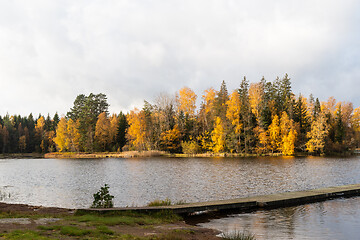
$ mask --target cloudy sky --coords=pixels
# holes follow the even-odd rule
[[[250,1],[228,0],[89,0],[52,0],[0,0],[0,114],[54,114],[57,110],[61,115],[69,110],[77,94],[106,93],[111,112],[127,111],[135,106],[141,107],[144,99],[151,101],[161,92],[173,93],[184,86],[190,87],[199,95],[210,86],[219,89],[222,80],[226,81],[229,91],[237,88],[244,75],[252,82],[258,82],[262,76],[271,81],[288,73],[292,80],[294,93],[308,96],[311,92],[322,101],[333,95],[338,101],[352,101],[356,107],[360,105],[360,1],[342,0],[301,0],[254,0]]]

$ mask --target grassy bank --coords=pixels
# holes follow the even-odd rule
[[[191,239],[218,239],[214,236],[218,233],[211,230],[188,225],[177,215],[168,212],[164,212],[149,214],[142,214],[131,212],[124,212],[114,215],[99,215],[95,214],[77,215],[72,211],[65,211],[58,208],[58,212],[53,209],[46,211],[46,208],[42,208],[38,211],[32,211],[28,205],[29,209],[24,210],[24,204],[20,208],[15,204],[8,204],[6,211],[0,208],[0,239],[100,239],[138,239],[142,240]]]

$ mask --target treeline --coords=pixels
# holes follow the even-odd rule
[[[145,150],[160,150],[175,153],[184,153],[191,154],[211,152],[218,153],[260,154],[279,153],[292,156],[295,152],[309,152],[313,154],[322,154],[345,153],[357,147],[360,141],[360,108],[353,109],[352,102],[337,102],[332,96],[324,103],[310,95],[308,99],[301,95],[295,95],[292,91],[290,78],[286,75],[270,83],[263,78],[260,82],[250,84],[245,77],[241,82],[239,88],[229,93],[224,80],[218,91],[212,88],[205,90],[202,96],[200,107],[196,106],[198,96],[188,87],[181,88],[175,95],[159,94],[153,103],[145,101],[143,109],[135,109],[126,114],[109,114],[106,95],[102,94],[79,95],[74,101],[74,105],[66,115],[60,118],[57,113],[53,118],[39,115],[35,120],[31,114],[27,117],[9,116],[0,117],[0,149],[1,153],[26,152],[41,152],[66,151],[77,152]]]

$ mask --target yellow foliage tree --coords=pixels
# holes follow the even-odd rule
[[[62,117],[59,122],[56,129],[56,137],[53,137],[53,134],[49,133],[48,138],[53,140],[56,144],[57,148],[60,152],[69,151],[79,151],[80,141],[80,133],[78,129],[80,124],[79,121],[74,122],[72,119],[67,120],[63,117]],[[51,142],[50,140],[48,141]]]
[[[282,114],[280,121],[280,131],[281,145],[280,147],[283,155],[293,155],[294,153],[295,144],[297,133],[295,129],[293,120],[290,120],[288,114],[284,111]]]
[[[204,104],[205,112],[206,114],[213,110],[216,95],[216,91],[212,88],[208,88],[210,89],[205,90],[203,95],[202,96]]]
[[[39,151],[39,146],[41,150],[43,152],[45,152],[45,142],[44,144],[45,136],[45,120],[43,116],[41,116],[37,121],[35,127],[35,136],[37,140],[36,147],[37,151]]]
[[[144,112],[139,110],[135,108],[134,110],[130,111],[130,113],[128,117],[128,122],[129,126],[127,134],[128,134],[128,138],[130,143],[135,149],[140,150],[144,150],[145,148],[146,138],[145,140],[146,132],[146,125]]]
[[[215,103],[216,91],[212,88],[205,90],[202,96],[202,102],[199,114],[199,119],[204,125],[204,131],[206,131],[211,132],[213,127],[214,115],[214,105]]]
[[[249,92],[249,101],[252,113],[254,114],[258,123],[260,122],[260,117],[263,99],[264,97],[264,87],[262,82],[258,82],[260,83],[251,83],[249,89],[248,94]]]
[[[225,143],[224,130],[221,119],[220,117],[216,117],[214,130],[212,131],[211,138],[213,143],[212,150],[212,151],[216,153],[223,152],[225,149]]]
[[[75,121],[74,121],[71,119],[69,119],[67,123],[67,135],[66,133],[67,139],[67,146],[69,151],[75,152],[79,151],[80,142],[80,138],[81,136],[79,131],[79,127],[80,125],[79,120]]]
[[[202,150],[206,152],[211,150],[213,143],[212,145],[211,135],[208,131],[204,131],[203,133],[199,135],[197,139],[199,142]]]
[[[182,87],[184,88],[180,89],[176,99],[177,99],[178,107],[178,112],[183,112],[184,114],[192,117],[195,114],[196,104],[197,95],[194,92],[194,91],[187,87]]]
[[[106,113],[104,112],[98,116],[98,118],[95,129],[95,140],[100,150],[104,151],[105,150],[107,145],[110,141],[110,121],[107,117]]]
[[[176,126],[172,129],[161,133],[160,138],[160,145],[162,150],[172,152],[170,153],[175,153],[180,152],[181,146],[181,133],[177,125],[174,125]]]
[[[318,152],[322,154],[325,146],[325,139],[328,133],[329,128],[326,121],[324,114],[320,114],[318,118],[312,123],[310,132],[307,133],[307,138],[308,136],[309,140],[306,144],[306,150],[310,152],[311,153]]]
[[[279,119],[277,115],[274,115],[272,119],[272,123],[269,126],[268,131],[270,146],[270,150],[271,148],[272,152],[276,152],[276,151],[280,150],[281,145],[281,141],[280,128],[280,123]]]
[[[116,142],[117,132],[118,134],[119,122],[119,118],[114,114],[113,114],[110,119],[110,121],[109,136],[110,142],[114,143]]]
[[[254,129],[254,133],[255,135],[258,139],[259,140],[256,147],[256,152],[259,154],[268,152],[270,148],[270,142],[269,131],[266,131],[262,128],[258,126]]]
[[[282,154],[286,156],[289,156],[294,154],[294,150],[295,146],[296,136],[297,134],[295,130],[290,130],[288,134],[283,137],[281,149],[282,150]]]
[[[358,132],[360,132],[360,107],[359,107],[355,109],[354,108],[353,115],[351,117],[351,124],[354,130]]]
[[[234,126],[234,129],[236,134],[240,134],[242,126],[242,125],[240,121],[240,116],[241,104],[240,97],[238,91],[235,90],[230,96],[229,99],[226,104],[227,104],[227,108],[226,117],[230,120],[232,125]]]
[[[67,151],[69,147],[69,143],[67,133],[67,120],[63,117],[62,117],[59,122],[56,129],[56,137],[54,138],[54,142],[56,143],[58,150],[58,151],[62,152]]]

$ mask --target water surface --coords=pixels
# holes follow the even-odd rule
[[[15,203],[73,208],[89,207],[93,199],[92,194],[99,190],[105,183],[109,184],[111,194],[115,196],[114,201],[114,206],[142,206],[156,199],[170,198],[173,202],[180,201],[192,202],[227,199],[289,191],[294,191],[349,184],[360,183],[360,158],[356,157],[348,158],[319,158],[171,158],[97,159],[89,160],[79,159],[75,160],[67,159],[0,159],[0,201]]]
[[[293,207],[289,207],[270,210],[261,210],[250,213],[238,214],[234,214],[224,218],[210,220],[210,222],[198,224],[200,226],[215,229],[223,232],[230,233],[236,231],[248,231],[255,235],[257,240],[266,239],[311,239],[326,240],[331,239],[335,240],[360,239],[360,196],[355,198],[339,199]]]

